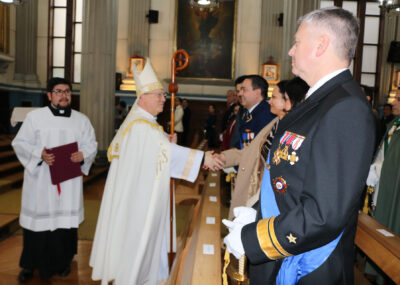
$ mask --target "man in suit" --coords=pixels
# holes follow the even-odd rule
[[[312,11],[300,19],[293,46],[288,53],[292,58],[292,72],[306,81],[310,87],[304,103],[300,104],[284,117],[280,123],[270,150],[266,168],[271,171],[264,171],[259,207],[256,211],[250,208],[238,209],[236,219],[229,225],[230,233],[224,240],[228,250],[238,257],[246,254],[250,263],[250,284],[353,284],[354,239],[357,222],[359,201],[363,190],[374,148],[374,123],[372,113],[358,83],[354,81],[348,68],[355,49],[359,30],[357,20],[350,12],[336,7]],[[274,269],[270,271],[257,270],[263,263]]]
[[[270,111],[270,107],[266,100],[268,89],[268,84],[265,79],[258,75],[247,75],[245,78],[240,87],[241,91],[238,95],[241,99],[241,103],[245,109],[240,119],[239,126],[239,141],[236,145],[237,149],[242,149],[252,141],[258,133],[260,131],[275,117]]]

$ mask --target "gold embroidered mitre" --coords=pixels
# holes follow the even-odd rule
[[[137,122],[141,122],[144,120],[137,120],[137,103],[139,100],[140,95],[155,90],[163,89],[162,85],[158,79],[151,65],[149,58],[146,58],[146,63],[142,71],[138,71],[135,65],[132,66],[133,71],[136,85],[136,90],[137,98],[134,105],[131,109],[124,121],[117,132],[110,145],[107,152],[108,160],[110,161],[115,158],[119,158],[122,142],[125,135],[129,130],[133,123]],[[157,125],[156,128],[163,128]]]
[[[162,85],[158,79],[151,65],[150,60],[151,59],[147,58],[146,63],[143,69],[143,71],[138,71],[138,70],[134,64],[133,66],[133,70],[136,87],[137,98],[144,93],[151,92],[151,91],[156,90],[163,89]]]

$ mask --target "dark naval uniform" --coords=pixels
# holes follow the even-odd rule
[[[239,122],[239,140],[235,146],[239,149],[241,149],[245,146],[249,144],[256,136],[275,116],[270,111],[270,106],[264,98],[254,109],[251,113],[245,110],[242,115]]]
[[[265,170],[258,212],[259,221],[243,226],[241,236],[245,252],[250,262],[250,284],[353,284],[354,239],[355,235],[360,197],[365,184],[374,149],[375,132],[373,115],[359,86],[353,79],[351,73],[347,70],[342,72],[321,86],[303,103],[299,105],[281,120],[269,156],[270,173]],[[266,270],[252,271],[252,266],[260,268],[265,265]]]

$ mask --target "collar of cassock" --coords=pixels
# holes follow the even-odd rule
[[[71,109],[70,107],[65,109],[58,109],[51,104],[48,106],[51,111],[53,114],[55,116],[70,117],[71,113]]]

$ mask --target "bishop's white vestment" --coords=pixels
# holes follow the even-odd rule
[[[82,176],[71,179],[60,183],[62,194],[58,195],[57,186],[52,184],[48,165],[42,161],[41,155],[44,147],[50,148],[74,142],[78,142],[78,150],[83,152],[84,162],[81,166],[82,173],[87,175],[97,152],[97,145],[94,130],[88,118],[81,113],[72,109],[70,117],[54,116],[49,107],[44,107],[28,113],[18,133],[11,143],[19,160],[25,169],[24,174],[20,220],[20,225],[24,228],[36,232],[60,229],[78,228],[84,217],[82,185]]]
[[[193,182],[197,177],[204,152],[182,147],[169,142],[166,134],[153,116],[141,108],[135,105],[122,125],[108,151],[109,159],[112,160],[106,183],[90,259],[90,264],[93,268],[92,279],[101,280],[103,285],[112,280],[117,285],[136,285],[147,284],[152,285],[168,277],[168,269],[167,252],[169,245],[169,217],[170,177],[185,179]]]

